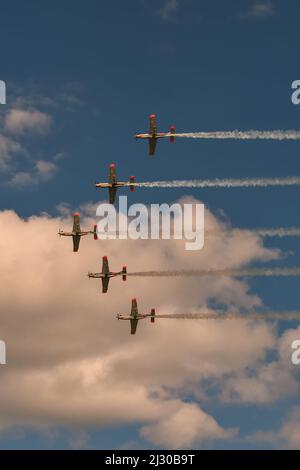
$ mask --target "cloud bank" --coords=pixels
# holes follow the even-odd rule
[[[129,313],[131,297],[137,297],[139,309],[144,312],[155,306],[157,313],[164,314],[209,307],[211,301],[224,304],[231,310],[252,309],[260,305],[262,300],[250,293],[248,283],[231,278],[201,279],[129,279],[125,284],[118,278],[112,280],[108,294],[102,295],[99,282],[89,281],[86,275],[89,270],[98,270],[103,254],[108,256],[111,270],[116,270],[125,263],[129,270],[173,268],[184,264],[187,269],[199,266],[206,268],[241,268],[258,259],[266,262],[278,258],[278,252],[264,247],[259,236],[250,232],[231,233],[227,231],[206,241],[204,250],[194,253],[186,252],[183,247],[184,241],[134,241],[130,240],[96,241],[91,238],[82,240],[79,253],[73,253],[70,240],[57,237],[58,228],[68,229],[73,221],[66,216],[54,218],[46,215],[36,216],[24,220],[12,211],[0,211],[2,267],[0,275],[0,337],[7,343],[7,365],[1,369],[0,429],[4,430],[34,427],[41,429],[62,426],[84,430],[94,427],[139,423],[141,436],[149,443],[158,447],[185,448],[231,439],[239,432],[217,421],[206,409],[210,393],[206,383],[211,380],[220,389],[215,397],[219,402],[266,402],[293,392],[293,371],[288,369],[282,379],[281,391],[265,400],[282,359],[276,359],[273,367],[266,362],[267,353],[278,346],[278,337],[273,324],[261,322],[211,322],[157,320],[154,325],[147,320],[139,322],[136,336],[130,336],[128,322],[117,322],[116,313]],[[219,221],[207,210],[206,219],[207,228],[222,230]],[[94,219],[87,215],[80,221],[83,229],[92,227]],[[255,370],[255,378],[247,378],[244,370]]]

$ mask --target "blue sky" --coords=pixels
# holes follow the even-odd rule
[[[89,0],[84,3],[71,0],[45,2],[12,0],[1,6],[0,27],[0,78],[7,84],[7,105],[0,105],[0,124],[4,133],[22,146],[12,165],[0,173],[0,208],[15,210],[22,218],[46,212],[56,217],[60,203],[68,203],[75,211],[82,203],[95,202],[100,198],[94,188],[94,180],[106,178],[110,161],[116,163],[118,176],[123,179],[134,173],[136,180],[210,178],[300,175],[299,142],[249,141],[208,141],[177,139],[174,145],[159,141],[154,159],[150,159],[146,142],[135,142],[134,133],[148,129],[148,113],[156,113],[159,129],[166,130],[174,123],[178,132],[244,129],[300,129],[300,107],[291,103],[291,82],[300,78],[297,56],[300,4],[295,0],[287,2],[276,0],[141,0],[113,1]],[[138,189],[129,197],[132,202],[171,202],[187,194],[202,200],[215,215],[227,218],[234,227],[251,228],[260,227],[299,226],[299,207],[300,187],[260,189],[218,189],[196,190]],[[212,409],[219,421],[229,427],[241,427],[243,436],[261,429],[277,428],[292,407],[300,404],[299,399],[293,397],[264,408],[254,406],[244,407],[207,405],[206,411]],[[251,293],[259,295],[271,310],[299,309],[298,278],[251,279]],[[21,99],[51,118],[50,127],[33,135],[5,133],[4,115]],[[146,445],[133,424],[100,430],[89,428],[89,445],[93,447],[117,447],[132,441],[138,448]],[[15,448],[67,447],[72,439],[72,432],[63,429],[50,443],[37,433],[29,431],[16,437],[9,434],[0,439],[0,448]],[[273,264],[300,266],[299,240],[295,238],[266,240],[265,245],[271,248],[281,248],[287,256]],[[35,175],[35,161],[52,162],[55,168],[49,178],[33,180],[19,186],[11,182],[16,173]],[[261,447],[239,439],[215,445],[222,448]]]

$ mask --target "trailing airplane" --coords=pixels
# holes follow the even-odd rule
[[[127,267],[123,266],[122,270],[118,272],[113,272],[109,270],[109,267],[108,260],[107,256],[104,256],[103,259],[102,265],[102,269],[101,273],[95,273],[89,272],[88,275],[89,278],[100,278],[102,281],[102,293],[106,293],[107,292],[110,278],[115,277],[121,275],[123,281],[126,281],[127,277]]]
[[[78,214],[77,212],[73,214],[73,228],[72,232],[64,232],[63,230],[59,230],[58,234],[60,235],[58,236],[71,236],[73,239],[73,252],[78,252],[81,237],[92,233],[96,233],[93,231],[81,231],[80,225],[80,221],[79,212]]]
[[[109,166],[109,173],[108,182],[106,183],[102,182],[98,183],[95,183],[95,187],[98,188],[108,188],[109,192],[109,202],[110,204],[114,204],[116,196],[117,190],[118,188],[123,187],[130,187],[130,191],[133,192],[134,190],[134,186],[135,178],[134,176],[130,176],[129,182],[123,182],[117,181],[116,172],[116,166],[113,162]]]
[[[152,113],[149,117],[150,121],[150,125],[149,132],[147,133],[143,133],[137,134],[135,135],[136,139],[136,140],[141,139],[147,139],[149,143],[149,155],[153,156],[155,153],[155,151],[157,139],[164,138],[170,138],[170,142],[174,144],[175,138],[175,126],[171,126],[170,128],[170,132],[157,132],[156,119],[156,115]]]
[[[151,323],[155,323],[155,310],[156,309],[152,308],[150,314],[139,314],[138,312],[137,301],[134,297],[132,300],[131,314],[127,316],[119,314],[117,315],[117,319],[120,320],[126,320],[130,321],[131,329],[131,333],[133,336],[136,332],[138,321],[146,318],[149,317],[151,318]]]

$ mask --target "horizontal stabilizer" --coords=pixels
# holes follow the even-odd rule
[[[98,240],[97,229],[97,225],[94,225],[94,229],[93,232],[94,236],[94,240]]]
[[[133,192],[135,187],[134,188],[135,178],[134,176],[130,176],[130,191]]]
[[[170,142],[173,143],[175,142],[175,135],[174,137],[175,131],[175,126],[171,126],[170,129]]]
[[[155,321],[155,310],[153,307],[151,310],[151,315],[150,313],[151,317],[151,323],[154,323]]]

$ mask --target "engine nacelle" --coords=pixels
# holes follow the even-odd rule
[[[134,192],[134,188],[135,178],[134,176],[130,176],[130,191],[133,192]]]
[[[174,138],[175,130],[175,126],[171,126],[170,129],[170,134],[171,134],[170,138],[170,142],[173,143],[175,142],[175,136]]]
[[[153,307],[151,310],[151,315],[150,313],[151,317],[151,323],[154,323],[155,321],[155,310]]]
[[[125,281],[126,281],[127,277],[127,267],[125,266],[123,266],[122,271],[122,280]]]
[[[94,225],[94,229],[93,232],[94,236],[94,240],[98,240],[97,229],[97,225]]]

